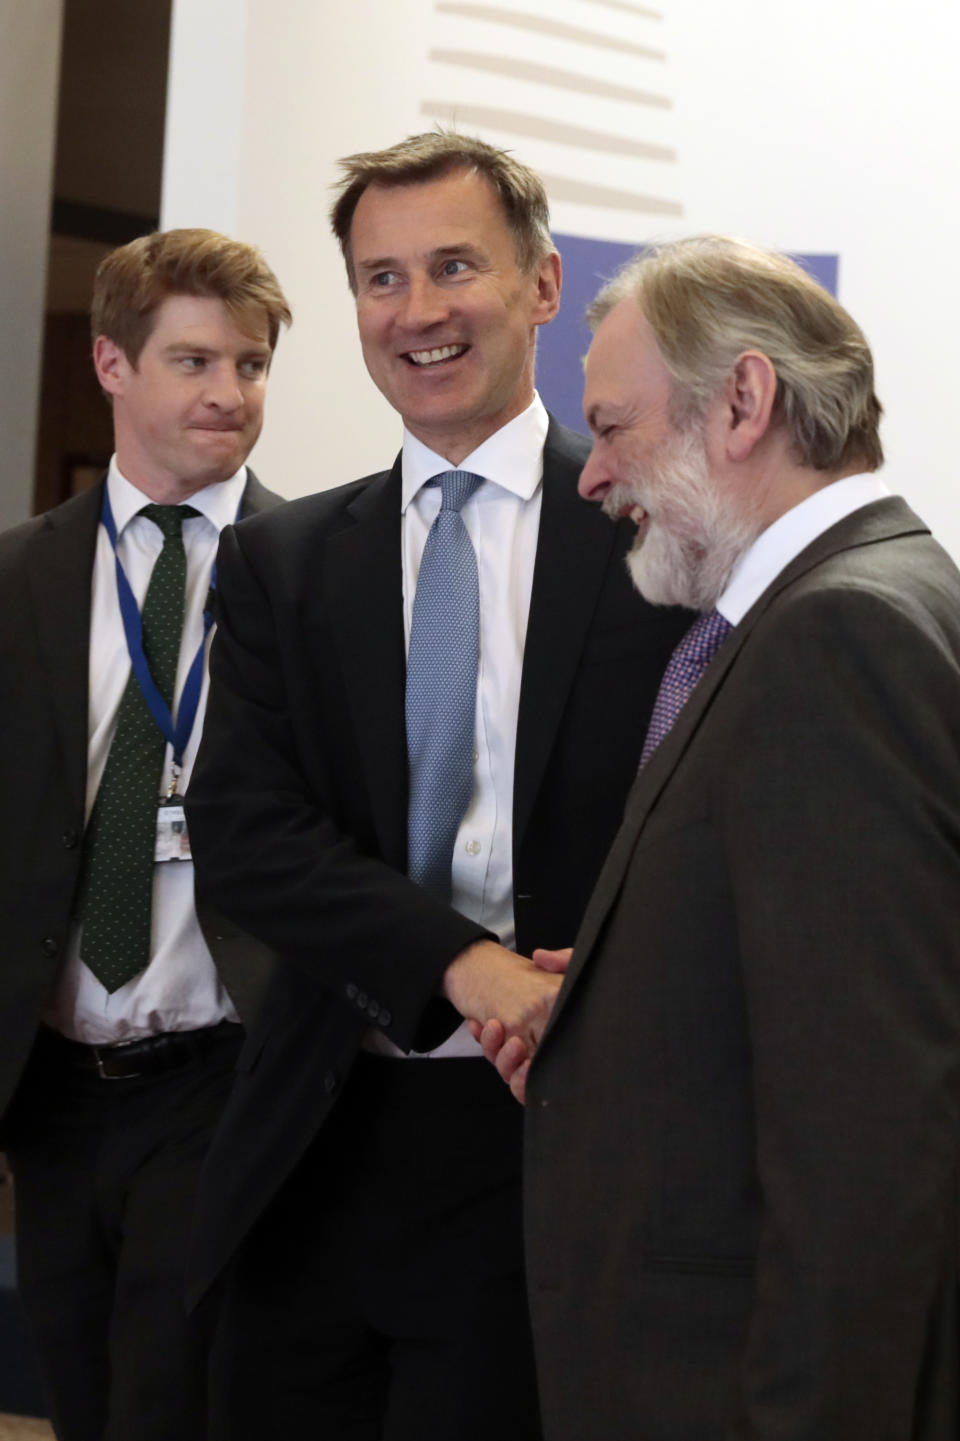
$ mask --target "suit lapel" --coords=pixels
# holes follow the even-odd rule
[[[514,854],[522,841],[580,659],[591,620],[616,541],[616,528],[596,507],[587,505],[577,494],[577,482],[585,459],[564,440],[562,429],[551,419],[544,454],[543,495],[536,557],[524,655],[518,716],[514,790]]]
[[[242,498],[240,513],[240,519],[275,508],[279,505],[284,503],[284,499],[268,489],[262,484],[251,469],[247,466],[247,477]]]
[[[404,706],[405,668],[402,603],[401,506],[401,465],[399,456],[391,472],[372,480],[349,509],[355,526],[332,537],[326,548],[325,603],[334,620],[337,645],[377,815],[378,834],[385,856],[400,867],[406,867],[407,771]],[[544,489],[519,705],[514,794],[514,848],[522,838],[576,671],[594,607],[616,539],[616,528],[577,496],[576,486],[583,459],[552,420],[544,451]]]
[[[36,620],[41,662],[46,675],[44,688],[54,709],[70,802],[83,814],[86,774],[88,717],[89,633],[91,606],[91,582],[103,489],[103,482],[44,516],[38,529],[31,536],[24,555],[28,593]]]
[[[844,551],[913,533],[929,533],[927,528],[900,498],[893,497],[872,503],[851,514],[818,537],[783,569],[726,639],[676,721],[674,727],[637,778],[627,800],[624,819],[594,889],[575,943],[574,955],[549,1028],[553,1025],[589,958],[622,885],[625,872],[646,820],[704,719],[758,621],[787,588],[828,559]]]
[[[373,479],[348,509],[354,524],[327,540],[323,568],[324,606],[332,627],[360,751],[367,776],[378,836],[385,860],[403,870],[406,864],[407,765],[404,708],[405,666],[402,597],[401,512],[400,458],[391,471]]]
[[[41,662],[46,675],[45,690],[54,709],[70,800],[82,813],[85,796],[88,737],[89,645],[92,579],[104,481],[45,515],[25,545],[24,556],[27,594],[35,616]],[[280,502],[249,471],[243,502],[243,514],[251,514]]]

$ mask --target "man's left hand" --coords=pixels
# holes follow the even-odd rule
[[[481,1045],[485,1058],[494,1066],[519,1103],[525,1105],[527,1077],[533,1053],[519,1036],[508,1037],[502,1022],[495,1018],[488,1020],[482,1027],[478,1022],[470,1021],[470,1032]],[[531,958],[538,968],[556,974],[564,974],[572,954],[572,947],[555,950],[536,948]]]

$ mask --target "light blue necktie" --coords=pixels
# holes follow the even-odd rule
[[[701,615],[684,635],[672,654],[662,678],[643,747],[639,770],[643,769],[653,753],[672,728],[680,713],[732,626],[717,610],[713,609]]]
[[[449,470],[431,478],[427,483],[441,485],[442,505],[428,535],[421,560],[413,608],[406,679],[406,720],[409,766],[408,875],[442,899],[450,898],[452,855],[457,833],[472,796],[474,773],[475,718],[480,628],[477,556],[459,511],[484,479],[467,471]]]

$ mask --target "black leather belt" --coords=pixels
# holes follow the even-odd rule
[[[121,1080],[162,1073],[176,1069],[199,1059],[220,1043],[233,1042],[239,1047],[242,1029],[237,1024],[225,1021],[214,1026],[195,1030],[163,1033],[109,1046],[89,1045],[71,1040],[50,1029],[44,1037],[47,1046],[55,1048],[61,1061],[106,1080]]]

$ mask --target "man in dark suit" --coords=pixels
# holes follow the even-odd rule
[[[282,954],[282,973],[240,1058],[238,1082],[204,1173],[195,1251],[197,1292],[232,1258],[226,1435],[466,1441],[491,1434],[526,1441],[539,1435],[522,1267],[520,1215],[520,1113],[486,1065],[463,1019],[502,1014],[510,1029],[535,1044],[550,1009],[563,959],[532,948],[567,946],[619,816],[664,661],[690,617],[647,608],[631,590],[623,563],[629,528],[611,529],[576,497],[576,480],[588,446],[548,418],[532,386],[536,329],[556,313],[561,278],[541,182],[525,167],[480,141],[435,133],[350,161],[333,217],[354,292],[366,366],[405,422],[403,450],[393,468],[228,531],[220,548],[219,626],[207,731],[189,802],[201,895]]]
[[[0,772],[6,839],[0,882],[0,1119],[16,1183],[18,1277],[60,1441],[182,1441],[205,1436],[208,1316],[187,1320],[183,1299],[186,1240],[199,1165],[229,1087],[240,1039],[237,1010],[252,1002],[265,959],[254,944],[197,912],[180,796],[189,781],[205,702],[205,654],[217,542],[224,525],[279,503],[244,466],[261,427],[268,369],[281,324],[291,317],[277,280],[255,248],[202,229],[146,236],[108,255],[95,281],[92,321],[96,375],[112,406],[116,449],[107,475],[94,489],[0,537],[0,689],[5,698]]]
[[[527,1081],[527,1270],[548,1441],[734,1441],[946,1441],[958,1432],[958,1160],[960,1139],[960,574],[920,520],[876,478],[882,460],[870,349],[848,314],[793,262],[740,243],[709,237],[669,245],[631,264],[596,302],[584,406],[595,440],[580,492],[638,526],[631,571],[648,600],[686,603],[702,613],[668,667],[626,816],[589,904],[557,1004]],[[509,1039],[498,1067],[523,1092],[520,1044]]]

